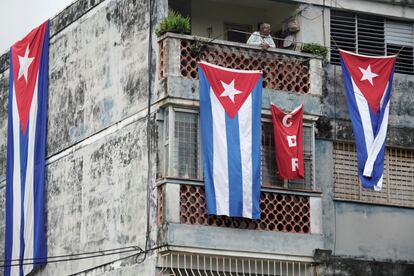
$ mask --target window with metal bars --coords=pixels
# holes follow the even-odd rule
[[[198,112],[194,110],[188,110],[170,107],[165,111],[164,136],[164,157],[165,171],[164,175],[181,178],[199,180],[203,179],[202,171],[201,148],[201,143]],[[277,177],[277,169],[275,155],[273,128],[272,122],[267,121],[262,122],[262,150],[261,154],[262,186],[271,187],[313,190],[314,176],[314,162],[313,158],[314,146],[314,131],[313,124],[304,124],[303,132],[305,177],[303,180],[299,180],[283,181]]]
[[[331,31],[331,46],[333,47],[331,51],[331,63],[336,64],[340,64],[339,52],[337,48],[339,48],[361,54],[374,56],[391,55],[398,54],[395,69],[396,73],[414,74],[414,22],[398,21],[392,20],[382,17],[371,15],[332,10],[330,23]]]
[[[413,176],[414,166],[414,151],[409,149],[387,148],[385,154],[383,185],[381,191],[377,191],[362,189],[358,175],[358,173],[355,144],[342,142],[334,142],[334,190],[335,198],[339,199],[378,204],[392,205],[410,207],[414,207],[414,180]]]

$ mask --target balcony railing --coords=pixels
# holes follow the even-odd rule
[[[260,199],[261,217],[258,221],[244,218],[231,218],[224,216],[215,216],[206,214],[206,204],[204,186],[192,184],[178,184],[164,183],[158,187],[158,223],[161,225],[165,221],[183,224],[245,229],[279,232],[310,234],[316,234],[320,233],[320,226],[316,224],[318,222],[320,198],[311,196],[306,194],[278,192],[279,191],[262,190]]]
[[[159,40],[159,78],[162,79],[169,76],[180,76],[192,79],[198,79],[197,68],[197,62],[203,60],[221,66],[234,69],[251,70],[262,70],[264,79],[263,82],[263,87],[268,89],[279,90],[290,92],[310,94],[320,94],[322,86],[322,63],[321,59],[311,55],[295,51],[273,48],[265,51],[257,47],[245,44],[219,40],[210,41],[209,39],[185,35],[180,35],[168,33]]]

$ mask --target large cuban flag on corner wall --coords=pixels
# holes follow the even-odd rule
[[[341,63],[346,97],[350,116],[353,126],[356,142],[358,165],[358,173],[363,187],[368,189],[381,190],[383,181],[384,155],[391,93],[394,69],[394,65],[396,60],[396,56],[375,57],[360,55],[341,50],[340,49]]]
[[[262,72],[258,71],[245,71],[228,69],[200,61],[198,70],[200,83],[200,119],[202,139],[202,148],[204,163],[204,174],[207,210],[207,214],[222,215],[234,217],[243,217],[255,219],[260,219],[260,162],[261,128]]]
[[[46,119],[48,76],[49,22],[45,23],[31,31],[27,36],[13,45],[10,52],[9,89],[8,114],[8,124],[6,190],[6,224],[4,276],[27,275],[35,268],[46,263],[47,256],[44,223],[44,184]]]

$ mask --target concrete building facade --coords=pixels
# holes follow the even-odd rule
[[[46,221],[49,264],[32,275],[360,275],[414,275],[414,67],[414,3],[408,1],[324,1],[320,0],[286,1],[215,0],[201,1],[79,0],[50,20],[49,81],[46,166]],[[258,69],[264,72],[262,116],[262,165],[261,220],[255,221],[206,215],[200,136],[198,82],[196,64],[199,59],[235,69]],[[343,91],[341,71],[337,58],[337,46],[365,54],[399,54],[391,102],[384,175],[384,189],[380,192],[361,190],[357,175],[355,147],[352,129]],[[302,103],[305,107],[304,128],[305,179],[301,181],[281,181],[277,178],[270,111],[270,101],[288,111]],[[8,78],[9,55],[5,52],[0,58],[0,187],[0,252],[4,248]],[[255,30],[260,21],[268,21],[273,27],[274,36],[289,41],[276,40],[278,47],[267,51],[234,40],[229,31],[238,34]],[[165,34],[157,38],[154,32],[170,7],[191,18],[192,34]],[[326,58],[301,51],[301,43],[318,43],[330,49]]]

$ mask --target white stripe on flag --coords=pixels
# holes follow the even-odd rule
[[[378,154],[382,147],[385,141],[386,137],[389,113],[389,100],[385,108],[384,113],[383,119],[380,126],[380,129],[373,143],[368,149],[368,156],[365,165],[363,175],[369,177],[372,175],[372,172],[375,161],[377,158]]]
[[[16,260],[20,259],[20,240],[21,218],[21,185],[20,162],[20,129],[19,116],[18,112],[15,91],[13,84],[12,98],[13,97],[12,109],[13,117],[13,147],[14,153],[13,176],[13,233],[12,248],[11,259]],[[12,266],[10,272],[11,275],[19,275],[19,266],[15,264],[19,264],[19,261],[10,262],[16,266]]]
[[[380,102],[380,108],[384,107],[383,106],[385,97],[387,93],[386,93],[388,89],[389,83],[390,82],[387,82],[386,87],[385,87],[383,95]]]
[[[353,80],[351,78],[354,91],[356,102],[358,107],[362,125],[364,132],[365,142],[367,149],[367,153],[374,140],[370,116],[369,108],[368,103],[363,95]]]
[[[373,185],[375,186],[373,187],[375,191],[380,191],[382,189],[383,179],[383,175],[382,173],[381,177],[376,184],[377,185]]]
[[[253,177],[252,166],[253,168],[252,159],[252,97],[251,93],[238,112],[239,120],[240,145],[241,149],[242,176],[243,188],[243,217],[247,217],[252,218],[252,193]]]
[[[229,190],[228,167],[227,144],[227,140],[225,116],[225,111],[221,104],[218,100],[212,88],[210,88],[210,97],[212,112],[213,136],[213,172],[214,186],[216,201],[216,209],[217,215],[229,215]]]
[[[34,244],[34,152],[37,116],[38,104],[38,80],[36,83],[31,105],[29,119],[29,124],[27,129],[28,141],[28,154],[26,176],[25,188],[24,207],[24,238],[25,244],[24,259],[29,259],[33,258]],[[28,274],[33,268],[33,264],[29,265],[24,265],[24,275]]]

